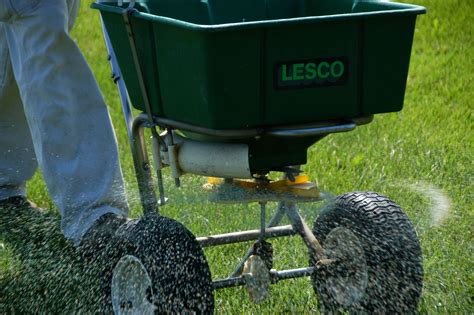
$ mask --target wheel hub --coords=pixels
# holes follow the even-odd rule
[[[363,247],[357,236],[348,229],[341,227],[337,227],[329,233],[325,241],[325,252],[328,258],[336,260],[335,265],[330,267],[329,275],[325,280],[327,290],[338,304],[344,307],[349,307],[360,300],[364,295],[368,282],[368,270]]]
[[[246,261],[243,272],[243,276],[246,282],[246,289],[249,295],[250,300],[255,303],[259,303],[264,301],[268,297],[270,286],[270,274],[267,265],[263,259],[257,255],[253,255]]]
[[[139,259],[131,255],[126,255],[120,259],[113,271],[111,286],[111,294],[113,310],[115,314],[125,315],[126,314],[153,314],[156,307],[153,303],[154,299],[152,288],[152,282],[145,267]]]

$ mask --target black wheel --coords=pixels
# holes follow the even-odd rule
[[[192,233],[179,223],[171,219],[158,216],[148,216],[127,226],[121,233],[125,234],[124,240],[110,257],[116,257],[117,262],[109,275],[105,277],[107,281],[106,290],[109,295],[109,302],[115,314],[212,314],[214,309],[214,299],[211,274],[203,252]]]
[[[314,224],[313,233],[323,246],[328,258],[336,260],[333,264],[321,267],[312,277],[312,284],[318,296],[318,303],[321,313],[335,313],[346,310],[350,313],[388,313],[405,314],[415,312],[421,294],[423,283],[423,274],[421,250],[417,236],[412,224],[401,208],[389,199],[374,192],[354,192],[339,196],[324,209]],[[311,264],[316,264],[313,258]]]

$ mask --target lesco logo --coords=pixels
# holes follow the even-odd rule
[[[277,89],[292,89],[312,87],[324,87],[343,84],[347,81],[349,66],[348,59],[345,57],[337,57],[335,58],[319,58],[310,60],[296,61],[280,62],[275,65],[274,72],[274,87]]]

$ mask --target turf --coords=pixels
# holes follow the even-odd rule
[[[421,242],[423,252],[425,275],[423,294],[419,309],[420,313],[465,314],[474,312],[474,255],[473,236],[474,216],[473,201],[474,112],[473,99],[474,43],[472,22],[474,18],[474,2],[470,0],[415,0],[428,9],[428,14],[420,17],[417,22],[404,108],[401,112],[376,116],[374,122],[349,133],[330,136],[309,149],[309,162],[303,169],[324,190],[336,194],[358,190],[373,190],[388,196],[402,206],[414,224]],[[171,203],[162,209],[162,213],[177,219],[198,235],[258,227],[258,206],[222,206],[209,203],[200,189],[204,179],[189,176],[184,179],[182,188],[175,189],[167,173],[167,189]],[[116,89],[110,78],[110,71],[100,29],[98,14],[88,8],[90,1],[83,1],[79,17],[72,33],[93,69],[110,109],[116,130],[132,216],[139,216],[139,203],[129,146]],[[317,310],[317,300],[308,279],[298,279],[280,283],[272,288],[270,299],[258,305],[250,303],[244,289],[227,289],[216,293],[216,313],[309,313]],[[19,273],[21,263],[12,253],[9,244],[0,243],[0,288],[13,279],[18,279],[12,289],[16,292],[29,291],[28,275]],[[226,276],[246,249],[245,244],[205,250],[213,274],[217,277]],[[306,252],[298,239],[274,241],[276,268],[305,266],[308,260]],[[44,207],[55,211],[39,172],[28,185],[29,197]],[[315,220],[320,204],[302,205],[302,213],[309,222]],[[30,293],[22,302],[34,308],[38,302]]]

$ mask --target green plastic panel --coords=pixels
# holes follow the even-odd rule
[[[134,44],[153,115],[210,129],[240,129],[298,125],[333,120],[342,120],[402,110],[416,17],[426,11],[423,7],[375,0],[142,0],[135,5],[136,10],[130,16]],[[228,141],[248,144],[251,171],[274,170],[286,166],[306,163],[308,147],[324,136],[317,136],[295,139],[284,139],[265,136]],[[99,9],[117,57],[132,104],[135,108],[144,111],[145,105],[123,15],[128,3],[121,8],[115,2],[93,3],[92,8]],[[217,140],[202,135],[188,134],[193,138],[205,141]]]
[[[423,7],[392,2],[339,0],[150,0],[137,3],[131,18],[134,39],[148,95],[154,115],[213,129],[239,129],[308,123],[333,119],[350,118],[401,110],[403,103],[416,15],[426,12]],[[91,5],[100,10],[116,54],[134,107],[144,111],[144,104],[122,14],[123,10],[114,2]]]

